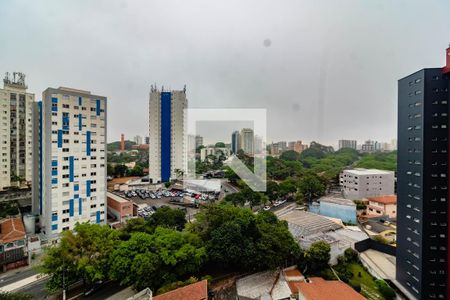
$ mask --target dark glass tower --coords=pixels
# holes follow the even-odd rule
[[[449,197],[449,111],[449,91],[450,48],[447,48],[447,65],[443,68],[422,69],[398,81],[398,167],[397,254],[396,279],[414,296],[418,299],[446,299],[450,296],[448,280],[449,268]]]

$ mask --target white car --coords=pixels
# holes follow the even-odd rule
[[[271,207],[267,205],[263,207],[263,210],[266,211],[270,210]]]

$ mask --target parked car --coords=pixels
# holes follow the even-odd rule
[[[267,211],[271,209],[271,207],[267,205],[262,208],[264,209],[262,210]]]

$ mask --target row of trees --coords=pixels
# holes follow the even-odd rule
[[[197,215],[195,222],[186,224],[184,212],[178,209],[160,208],[148,220],[132,219],[122,230],[114,230],[104,225],[83,223],[76,225],[74,231],[63,231],[59,244],[47,248],[39,269],[42,273],[50,275],[47,287],[50,291],[66,288],[71,284],[82,281],[86,287],[96,282],[112,279],[125,286],[132,285],[138,290],[149,287],[154,291],[164,291],[193,281],[192,276],[198,278],[217,269],[242,272],[270,269],[295,264],[311,270],[326,266],[329,258],[329,245],[315,245],[304,253],[290,233],[286,222],[278,220],[272,212],[261,212],[255,215],[250,209],[235,207],[226,203],[205,206]]]

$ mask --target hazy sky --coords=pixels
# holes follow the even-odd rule
[[[373,0],[245,1],[240,0],[120,1],[12,1],[0,0],[0,73],[18,71],[26,73],[29,89],[39,100],[44,88],[64,86],[88,90],[108,97],[108,140],[118,140],[121,132],[131,139],[135,134],[146,135],[148,126],[148,97],[151,83],[181,90],[186,83],[189,106],[200,108],[266,108],[268,113],[268,140],[314,140],[335,145],[340,138],[363,140],[369,138],[387,142],[396,136],[396,114],[397,80],[421,68],[443,66],[445,58],[444,52],[450,41],[450,1]],[[207,140],[230,140],[230,127],[211,126],[201,131]]]

